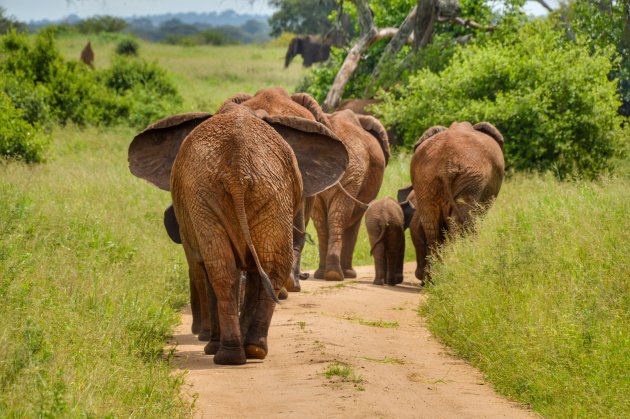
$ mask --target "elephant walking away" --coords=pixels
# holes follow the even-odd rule
[[[471,212],[477,208],[487,209],[498,195],[504,175],[503,138],[499,131],[489,122],[481,122],[473,126],[467,122],[454,122],[448,129],[442,126],[431,127],[419,138],[414,147],[414,153],[410,165],[412,185],[415,196],[416,211],[412,218],[410,230],[416,253],[417,265],[415,276],[424,284],[427,265],[427,258],[445,238],[445,233],[452,233],[459,229],[468,227],[471,220]]]
[[[292,243],[293,221],[301,206],[303,197],[313,196],[338,182],[347,166],[348,154],[343,144],[332,131],[319,122],[295,116],[271,116],[266,111],[257,113],[235,100],[228,100],[215,115],[194,113],[178,115],[161,120],[147,128],[135,137],[129,148],[130,169],[133,174],[171,192],[174,213],[180,237],[187,259],[192,282],[206,284],[212,336],[205,349],[205,353],[214,354],[214,362],[218,364],[244,364],[247,358],[264,359],[268,352],[267,335],[278,293],[290,275],[293,260]],[[237,291],[242,271],[247,273],[244,301],[239,313]]]
[[[328,119],[317,102],[310,95],[303,93],[294,94],[290,96],[285,90],[279,87],[261,89],[254,95],[243,93],[236,94],[225,101],[223,106],[227,106],[231,103],[240,104],[261,115],[282,116],[295,116],[319,122],[330,128]],[[206,287],[205,279],[197,277],[197,282],[191,275],[190,286],[192,315],[193,313],[192,332],[198,335],[199,340],[206,341],[210,340],[212,334],[210,316],[207,308],[209,304]],[[301,252],[305,242],[304,206],[300,204],[300,208],[294,219],[293,242],[294,261],[292,271],[290,276],[278,296],[280,300],[288,298],[287,289],[294,292],[300,291],[299,270]],[[170,237],[177,243],[181,243],[178,232],[179,228],[173,209],[164,213],[164,223]]]
[[[371,248],[370,253],[374,258],[375,268],[375,278],[373,282],[376,286],[385,284],[394,286],[403,282],[403,270],[405,246],[405,231],[408,227],[415,210],[413,202],[415,196],[412,190],[408,199],[401,203],[390,197],[385,197],[375,201],[370,204],[365,214],[365,223]]]
[[[320,257],[319,267],[314,274],[315,278],[341,282],[345,278],[356,278],[356,273],[352,267],[352,260],[362,217],[367,208],[367,204],[375,199],[382,184],[384,171],[390,155],[387,133],[378,120],[370,116],[358,115],[348,109],[328,115],[333,130],[342,141],[348,150],[349,162],[344,175],[338,185],[316,196],[311,202],[307,202],[307,208],[312,205],[312,217],[317,231]]]

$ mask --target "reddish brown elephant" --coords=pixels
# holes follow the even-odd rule
[[[338,106],[337,111],[349,109],[358,114],[377,117],[372,110],[372,106],[380,103],[381,101],[377,99],[349,99],[345,100]],[[388,140],[391,146],[399,146],[399,141],[395,126],[388,126],[390,127],[385,127],[388,135]]]
[[[426,275],[427,257],[437,246],[443,242],[447,234],[469,225],[472,210],[488,208],[498,194],[504,177],[503,137],[495,127],[486,121],[473,125],[467,122],[459,123],[455,122],[448,128],[437,126],[430,128],[419,138],[414,147],[414,154],[411,161],[411,177],[416,209],[411,222],[410,230],[416,252],[417,264],[415,275],[423,284]]]
[[[318,235],[320,262],[314,278],[338,281],[357,276],[352,267],[352,260],[362,217],[367,208],[367,204],[375,199],[382,183],[384,171],[390,155],[387,133],[378,120],[370,116],[358,115],[348,109],[328,115],[332,129],[342,141],[348,150],[349,162],[345,174],[337,186],[317,195],[307,208],[312,204],[312,216]]]
[[[290,116],[296,116],[320,122],[329,127],[330,123],[317,102],[309,94],[299,93],[291,96],[282,88],[276,87],[261,90],[254,95],[243,93],[236,94],[225,101],[223,106],[229,106],[229,104],[241,104],[261,115]],[[195,281],[191,274],[190,284],[191,298],[191,305],[193,317],[192,332],[198,334],[199,340],[208,341],[212,335],[210,315],[208,309],[210,305],[207,295],[205,280]],[[286,288],[282,288],[279,295],[280,299],[287,298],[287,288],[292,291],[297,291],[301,289],[299,281],[299,268],[301,252],[305,241],[304,229],[305,229],[303,205],[302,204],[294,220],[293,244],[294,254],[294,265],[290,276],[285,284]],[[178,239],[178,227],[172,207],[165,212],[164,220],[165,226],[170,237],[177,243],[182,243]]]
[[[215,354],[214,362],[218,364],[242,364],[249,358],[264,359],[268,353],[267,334],[276,301],[276,296],[289,277],[293,261],[293,221],[305,198],[323,191],[339,181],[347,165],[348,155],[343,144],[332,131],[317,121],[296,116],[273,116],[266,109],[255,112],[243,103],[252,98],[239,97],[228,100],[215,115],[194,113],[178,115],[158,121],[136,136],[129,148],[130,168],[133,174],[172,192],[174,218],[189,266],[191,282],[207,284],[212,336],[205,349],[206,353]],[[242,271],[247,273],[244,301],[239,313],[237,289]]]
[[[374,257],[375,267],[375,278],[373,282],[376,285],[396,285],[403,282],[403,270],[405,246],[405,230],[409,227],[411,219],[415,210],[415,195],[412,190],[401,203],[390,197],[385,197],[375,201],[370,204],[365,214],[365,223],[371,248],[370,253]]]

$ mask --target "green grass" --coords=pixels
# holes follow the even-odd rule
[[[494,207],[480,223],[477,234],[446,245],[442,261],[433,268],[435,287],[429,287],[429,300],[421,311],[427,318],[430,329],[461,356],[480,368],[501,393],[528,404],[545,417],[627,417],[630,413],[630,231],[630,185],[627,179],[606,179],[599,182],[560,183],[549,176],[532,176],[518,175],[506,182]]]
[[[169,196],[128,174],[126,166],[126,147],[133,133],[124,129],[106,132],[68,128],[53,131],[54,142],[49,163],[35,166],[13,163],[0,165],[0,299],[0,354],[0,416],[139,416],[148,417],[185,415],[189,406],[179,398],[180,377],[172,375],[162,350],[166,337],[178,321],[178,308],[187,301],[187,267],[180,248],[170,243],[161,226],[161,209],[169,203]]]
[[[358,375],[350,365],[336,361],[328,365],[326,369],[321,374],[336,384],[348,382],[349,383],[353,383],[355,388],[359,391],[364,391],[365,389],[363,386],[364,381],[362,376]]]

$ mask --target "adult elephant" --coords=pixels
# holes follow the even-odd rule
[[[330,56],[331,43],[323,40],[318,36],[308,35],[306,36],[295,36],[291,41],[288,47],[285,57],[285,67],[286,69],[296,55],[302,55],[303,59],[303,65],[306,67],[310,67],[313,63],[326,61]]]
[[[467,122],[458,123],[454,122],[448,129],[442,126],[435,126],[429,129],[419,138],[414,147],[414,154],[411,161],[411,177],[416,209],[411,222],[410,231],[416,252],[417,264],[415,275],[424,285],[427,263],[427,257],[436,247],[444,241],[446,233],[467,226],[471,219],[471,212],[477,208],[488,208],[498,194],[504,177],[503,138],[499,131],[489,122],[481,122],[473,126]]]
[[[371,98],[365,99],[349,99],[342,101],[340,105],[336,109],[337,111],[342,110],[349,109],[358,114],[377,117],[372,110],[372,106],[380,103],[380,100]],[[391,126],[386,128],[390,145],[391,146],[399,146],[399,141],[395,126]]]
[[[383,180],[384,171],[390,155],[387,133],[378,120],[370,116],[358,115],[348,109],[328,115],[332,129],[348,149],[349,162],[345,173],[338,185],[318,195],[307,203],[307,208],[312,205],[311,216],[317,231],[320,257],[319,267],[314,274],[315,278],[341,282],[345,278],[356,278],[356,273],[352,267],[352,260],[362,217],[367,208],[367,204],[376,197]]]
[[[225,101],[224,106],[231,104],[240,104],[260,114],[276,116],[295,116],[319,122],[330,127],[328,119],[317,102],[309,94],[299,93],[290,96],[285,90],[279,87],[261,89],[254,95],[243,93],[236,94]],[[194,276],[190,275],[191,308],[193,317],[192,328],[192,334],[198,334],[199,340],[206,341],[210,340],[212,335],[210,314],[208,310],[209,304],[206,288],[206,281],[198,276],[196,281]],[[286,291],[300,291],[299,270],[301,252],[305,242],[305,225],[303,204],[294,218],[293,244],[294,254],[294,263],[291,274],[279,295],[280,300],[287,297]],[[181,243],[179,236],[179,229],[173,208],[169,206],[164,215],[164,223],[169,236],[177,243]]]
[[[303,196],[312,196],[337,183],[347,166],[348,156],[343,143],[327,127],[316,121],[295,116],[273,116],[264,110],[256,112],[244,105],[243,97],[225,103],[215,115],[194,113],[178,115],[160,120],[136,136],[129,148],[130,169],[133,174],[172,192],[174,218],[188,263],[192,282],[207,283],[212,337],[204,350],[213,356],[216,364],[244,364],[247,358],[264,359],[268,353],[267,334],[278,293],[290,274],[293,259],[292,246],[293,219],[300,209]],[[245,298],[239,314],[237,290],[242,270],[247,272]]]

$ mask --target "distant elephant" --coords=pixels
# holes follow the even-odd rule
[[[93,68],[94,54],[90,41],[88,41],[88,42],[83,49],[80,56],[80,60],[85,64]]]
[[[338,185],[318,195],[307,203],[307,208],[312,205],[311,215],[318,235],[320,265],[314,274],[315,278],[341,282],[345,278],[356,278],[356,273],[352,267],[352,260],[362,217],[367,208],[367,204],[377,197],[383,179],[384,171],[390,155],[389,145],[386,131],[377,119],[370,116],[358,115],[348,109],[328,115],[333,132],[341,139],[348,151],[349,161],[345,174]]]
[[[156,122],[136,136],[129,147],[129,165],[133,174],[171,192],[174,217],[188,263],[192,283],[207,283],[212,338],[203,350],[213,356],[216,364],[244,364],[247,358],[264,359],[268,352],[267,335],[278,293],[290,275],[293,261],[292,242],[294,217],[301,207],[303,197],[313,196],[338,182],[348,164],[348,154],[343,144],[332,131],[319,122],[295,116],[273,116],[264,110],[257,112],[243,105],[243,96],[226,101],[216,114],[192,113],[176,115]],[[247,272],[244,301],[239,314],[237,290],[242,270]]]
[[[408,226],[414,211],[414,195],[412,191],[407,201],[400,203],[390,197],[385,197],[375,201],[370,204],[365,214],[365,223],[371,248],[370,253],[374,257],[375,265],[375,278],[373,282],[376,286],[385,284],[394,286],[403,282],[403,269],[405,246],[405,235],[404,231]]]
[[[310,95],[303,93],[298,93],[291,96],[282,88],[277,87],[260,90],[255,96],[245,93],[239,93],[226,100],[225,104],[233,103],[241,104],[258,113],[279,116],[296,116],[316,121],[330,127],[328,119],[317,102]],[[191,274],[190,279],[191,307],[193,317],[192,328],[192,334],[198,334],[199,341],[210,341],[212,335],[210,314],[208,311],[209,303],[206,290],[205,280],[196,280]],[[294,219],[293,240],[294,262],[291,274],[278,296],[281,300],[288,297],[287,289],[293,292],[300,291],[301,287],[299,281],[301,252],[305,244],[305,220],[303,204]],[[169,235],[176,243],[180,243],[177,221],[173,210],[170,206],[164,214],[164,224]]]
[[[445,238],[445,233],[453,233],[459,229],[468,227],[471,219],[471,212],[477,208],[488,208],[499,193],[504,175],[503,138],[499,131],[489,122],[481,122],[473,126],[467,122],[458,123],[454,122],[448,129],[442,126],[435,126],[429,129],[419,138],[414,147],[414,154],[410,163],[412,185],[415,196],[416,210],[411,222],[410,231],[416,252],[417,264],[415,275],[424,285],[427,263],[427,257]]]
[[[342,101],[336,110],[342,110],[349,109],[353,111],[358,114],[365,115],[369,115],[377,117],[370,107],[381,102],[380,100],[376,99],[371,99],[349,99]],[[398,136],[396,130],[396,128],[392,126],[393,127],[386,127],[388,138],[390,145],[397,146],[400,144]]]
[[[303,65],[306,67],[310,67],[313,63],[326,61],[329,58],[331,46],[330,42],[323,41],[320,37],[311,35],[305,36],[295,36],[291,41],[288,47],[285,57],[285,67],[286,69],[296,55],[302,55],[303,59]]]

